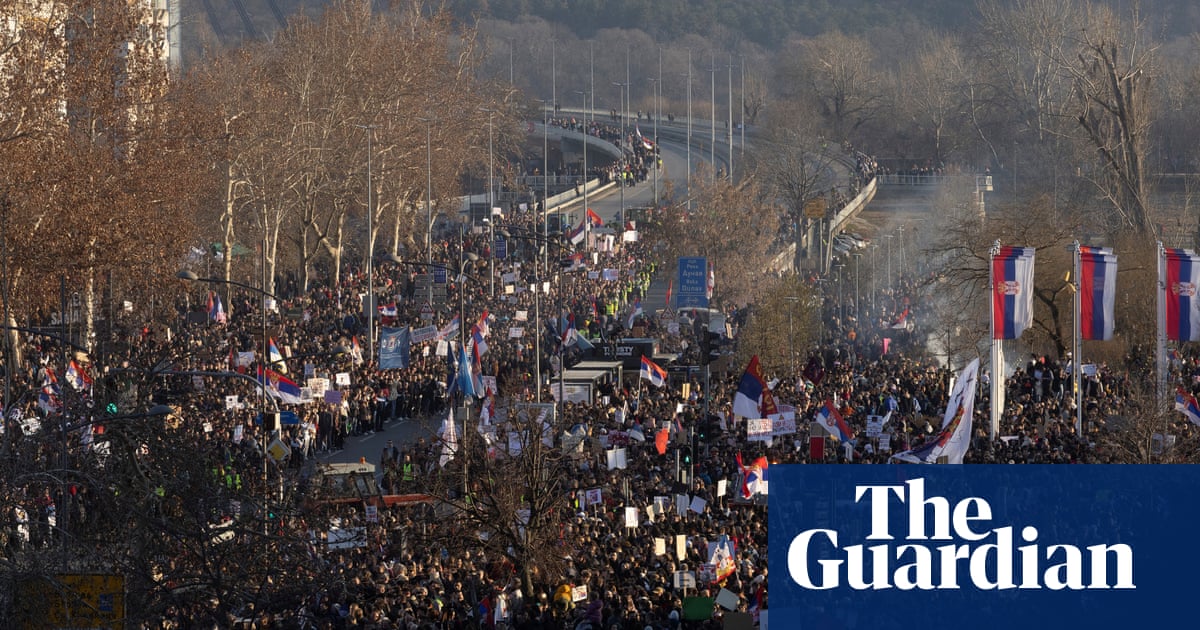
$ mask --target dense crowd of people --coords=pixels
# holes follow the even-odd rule
[[[607,384],[590,403],[562,402],[556,430],[580,428],[587,440],[551,471],[565,497],[554,540],[561,569],[524,578],[510,560],[469,546],[430,548],[415,543],[414,527],[449,527],[424,505],[383,508],[372,521],[361,505],[346,505],[335,515],[343,528],[366,531],[366,543],[316,552],[306,570],[336,574],[337,582],[284,611],[250,599],[218,626],[341,628],[551,628],[630,629],[719,628],[727,615],[767,616],[767,508],[765,498],[744,488],[742,462],[796,463],[887,462],[890,455],[918,444],[939,429],[953,373],[923,351],[928,317],[916,278],[905,277],[875,301],[825,295],[826,341],[798,363],[798,374],[768,374],[775,400],[794,409],[798,433],[752,443],[731,408],[742,366],[713,375],[707,392],[698,371],[673,372],[665,386],[655,387],[632,371],[626,380]],[[655,316],[633,312],[663,263],[646,243],[590,231],[577,251],[553,238],[542,261],[539,218],[532,212],[514,212],[497,221],[510,235],[507,257],[495,265],[448,274],[445,299],[423,318],[417,266],[376,263],[374,292],[385,326],[437,329],[435,338],[413,345],[407,368],[379,370],[368,347],[361,295],[370,292],[363,269],[349,268],[337,283],[306,289],[284,284],[285,300],[267,315],[268,336],[282,349],[283,363],[267,362],[303,385],[309,377],[327,378],[340,395],[293,407],[301,422],[281,428],[282,437],[293,445],[293,465],[341,448],[347,436],[383,431],[397,421],[440,417],[464,395],[457,383],[454,344],[477,332],[487,340],[478,371],[495,379],[493,424],[503,430],[508,412],[520,404],[553,399],[551,376],[587,353],[567,332],[572,327],[601,344],[633,333],[659,337],[665,350],[698,348],[691,326],[666,326]],[[973,443],[967,462],[1078,463],[1121,460],[1101,438],[1127,410],[1131,375],[1101,366],[1089,371],[1084,385],[1088,435],[1074,434],[1069,358],[1035,357],[1004,376],[1007,402],[997,440],[987,434],[988,387],[978,390]],[[234,290],[223,324],[214,317],[189,318],[182,303],[177,321],[130,329],[109,365],[147,366],[187,349],[183,371],[252,373],[264,360],[259,296]],[[228,483],[255,488],[264,437],[253,421],[255,389],[243,380],[187,374],[169,379],[163,401],[181,406],[183,417],[205,418],[211,429],[196,433],[198,450],[220,449]],[[14,375],[14,390],[33,393],[18,400],[7,430],[35,434],[35,422],[51,420],[60,401],[39,397],[49,373],[66,374],[58,349],[34,339]],[[380,485],[389,493],[420,492],[444,471],[441,442],[423,439],[414,444],[389,444],[379,458]],[[58,485],[29,486],[4,524],[6,556],[44,544],[60,497]],[[485,261],[491,252],[487,232],[467,228],[434,241],[432,259],[454,266],[474,254]],[[827,401],[834,403],[857,437],[849,443],[826,440],[819,452],[810,447],[808,423]],[[148,627],[194,627],[204,611],[179,606]],[[726,352],[732,352],[750,310],[729,307]],[[69,456],[83,458],[91,432],[72,434]],[[84,493],[71,502],[74,522],[83,522],[92,499]],[[596,123],[587,133],[632,142],[611,125]],[[880,437],[865,436],[868,416],[888,416]],[[611,467],[605,447],[625,448],[627,466]],[[1194,427],[1178,421],[1165,429],[1183,440]],[[119,372],[96,365],[90,378],[102,383]],[[874,160],[856,152],[859,173],[875,171]],[[729,562],[714,563],[713,548],[731,550]],[[1195,362],[1177,361],[1184,375],[1195,373]],[[330,354],[340,345],[358,349],[347,354]],[[478,416],[463,421],[464,430],[474,430]],[[665,430],[665,449],[654,438]]]

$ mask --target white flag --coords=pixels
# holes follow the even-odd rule
[[[943,456],[949,464],[961,464],[970,444],[975,395],[978,378],[979,359],[977,358],[964,369],[955,383],[946,412],[941,431],[926,443],[916,448],[893,455],[894,459],[911,463],[935,463]]]

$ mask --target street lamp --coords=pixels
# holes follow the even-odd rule
[[[376,314],[375,299],[375,289],[373,281],[373,237],[372,176],[372,149],[373,131],[378,125],[356,125],[356,127],[367,130],[367,266],[368,294],[369,311],[367,319],[368,355],[368,362],[374,361],[374,319]],[[264,349],[266,342],[265,308],[264,310]]]
[[[686,85],[687,117],[687,131],[686,138],[687,156],[686,161],[687,167],[686,184],[687,188],[688,210],[690,211],[691,202],[690,183],[692,168],[691,150],[692,140],[692,63],[691,52],[689,48],[688,55],[688,72],[681,75],[686,77],[687,81]]]
[[[426,123],[427,139],[427,184],[426,199],[427,225],[426,244],[427,261],[432,263],[432,233],[433,223],[431,205],[432,190],[431,131],[432,122],[436,119],[430,118],[419,118],[418,120]],[[433,284],[430,280],[428,300],[431,306],[433,302]]]
[[[488,163],[488,190],[487,197],[488,201],[487,218],[489,229],[489,238],[491,242],[489,245],[490,297],[495,298],[494,265],[495,255],[494,230],[493,226],[494,220],[494,197],[493,162],[494,158],[493,147],[493,118],[496,110],[480,107],[478,111],[488,113],[489,158]]]
[[[613,82],[613,85],[620,87],[622,109],[621,114],[621,143],[622,161],[621,170],[618,177],[620,190],[620,223],[623,229],[625,221],[624,190],[626,186],[626,175],[628,172],[629,160],[626,153],[630,153],[628,145],[628,141],[625,124],[627,112],[625,109],[625,103],[627,91],[629,87],[629,83]]]
[[[660,115],[659,106],[659,98],[661,86],[661,49],[659,52],[659,78],[650,77],[649,80],[653,86],[654,98],[654,110],[653,135],[654,149],[651,156],[653,169],[653,185],[654,205],[657,209],[659,199],[658,188],[659,171],[658,164],[658,120]]]
[[[588,130],[586,121],[583,126],[583,147],[582,151],[583,155],[583,188],[585,229],[590,231],[590,222],[586,220],[586,212],[588,208],[588,185],[589,181],[588,177],[587,160],[588,138]],[[587,107],[588,92],[577,90],[573,93],[582,95],[585,111]]]

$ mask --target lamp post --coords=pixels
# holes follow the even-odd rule
[[[659,97],[661,77],[661,52],[660,50],[659,69],[659,78],[650,77],[649,80],[652,84],[654,97],[654,108],[653,137],[654,149],[651,156],[653,169],[653,195],[655,208],[658,204],[658,182],[659,174],[657,154],[658,154],[658,136],[657,132],[659,113]]]
[[[856,326],[861,326],[860,286],[860,264],[861,252],[855,252],[853,255],[855,262],[855,306]]]
[[[583,190],[584,206],[585,228],[590,231],[590,222],[586,222],[586,213],[588,206],[588,177],[587,160],[588,138],[588,129],[585,121],[583,131],[583,147],[582,151],[583,155]],[[582,95],[585,110],[587,106],[588,92],[576,90],[574,93]]]
[[[419,118],[418,120],[426,123],[427,139],[426,145],[427,161],[427,187],[425,204],[427,216],[426,250],[428,263],[432,263],[432,233],[433,223],[431,205],[432,190],[431,129],[432,122],[436,119],[430,118]],[[428,300],[431,306],[433,302],[433,284],[431,278],[428,287]]]
[[[487,108],[479,108],[480,112],[488,113],[488,187],[487,198],[488,202],[487,221],[489,228],[489,283],[490,287],[489,292],[491,297],[495,298],[494,266],[495,254],[494,229],[493,225],[495,217],[494,210],[494,187],[493,162],[494,158],[493,147],[493,121],[495,110]]]
[[[176,277],[187,282],[197,282],[225,284],[234,286],[258,293],[262,297],[261,320],[262,350],[264,359],[261,363],[263,367],[262,381],[252,379],[258,386],[260,402],[260,408],[265,408],[264,399],[270,399],[266,392],[266,368],[269,358],[267,328],[267,317],[265,305],[265,297],[275,300],[277,304],[281,301],[278,297],[262,288],[255,287],[235,281],[219,278],[199,277],[189,270],[182,270],[177,273]],[[265,488],[267,478],[266,447],[265,421],[262,439],[264,457],[262,475]],[[224,375],[232,374],[249,379],[246,375],[235,373],[216,373]],[[186,373],[197,375],[213,375],[202,373]],[[373,296],[370,304],[374,311]],[[275,402],[275,409],[278,414],[278,406]],[[178,374],[186,374],[182,372],[174,372]]]
[[[375,330],[374,319],[376,315],[375,296],[375,290],[373,280],[373,236],[372,175],[372,149],[373,131],[378,125],[355,125],[367,131],[367,269],[368,299],[369,309],[367,315],[368,363],[374,360],[374,334]],[[265,308],[264,310],[264,349],[266,342]]]
[[[687,168],[686,181],[687,191],[687,205],[689,212],[691,204],[690,182],[692,170],[691,148],[692,142],[692,63],[691,52],[689,48],[688,55],[688,72],[683,75],[687,80],[686,86],[687,116],[687,129],[686,140],[687,156],[686,160]]]
[[[620,190],[620,223],[623,229],[625,222],[624,190],[626,186],[626,176],[629,163],[627,154],[631,153],[628,149],[628,141],[625,122],[627,113],[626,109],[624,108],[629,85],[628,83],[613,82],[613,85],[620,88],[622,108],[621,117],[621,144],[622,160],[621,171],[618,178]]]

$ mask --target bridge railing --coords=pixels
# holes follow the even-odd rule
[[[882,186],[931,186],[940,185],[947,182],[961,182],[965,178],[973,178],[977,188],[988,191],[992,190],[992,175],[958,174],[910,173],[887,173],[877,175],[878,184]]]

